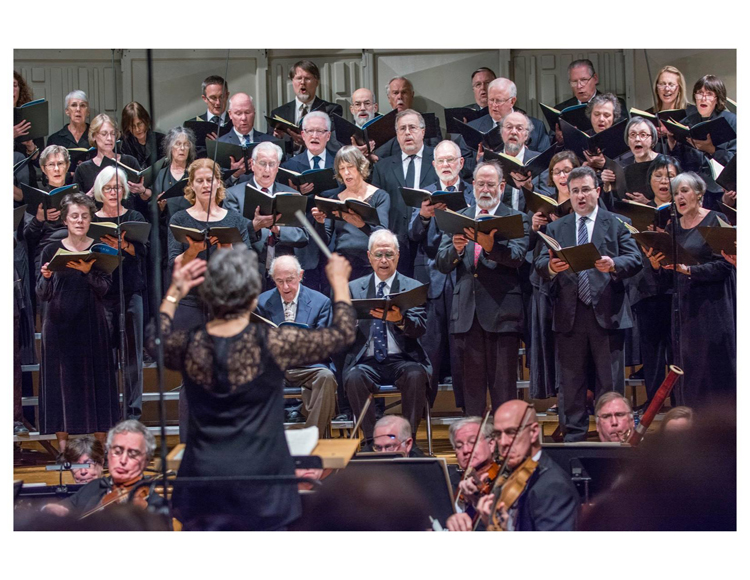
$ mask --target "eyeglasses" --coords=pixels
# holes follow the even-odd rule
[[[572,172],[573,168],[563,168],[565,169],[553,170],[553,175],[559,177],[563,175],[567,175]]]
[[[486,187],[492,189],[496,188],[499,184],[496,182],[490,182],[479,181],[475,182],[475,188],[480,189],[480,188],[484,188]]]
[[[716,99],[716,95],[713,93],[702,92],[698,92],[694,95],[696,99],[699,99],[708,101],[712,101]]]
[[[374,104],[370,101],[366,101],[358,102],[360,101],[356,101],[352,104],[354,108],[359,109],[364,107],[365,109],[369,109]]]
[[[45,164],[45,167],[50,168],[64,167],[68,165],[68,163],[64,162],[50,162]]]
[[[572,87],[583,86],[585,86],[588,82],[592,80],[593,77],[586,77],[588,78],[584,78],[576,80],[570,80],[569,83]]]
[[[321,136],[329,132],[328,130],[318,129],[303,129],[303,133],[304,131],[305,133],[313,136],[317,135],[321,135]]]
[[[300,83],[307,83],[316,82],[316,79],[312,76],[304,76],[298,75],[293,78],[293,81]]]
[[[678,85],[674,83],[666,83],[660,82],[656,85],[658,89],[668,89],[672,90],[677,89]]]
[[[488,104],[498,106],[500,106],[511,100],[512,96],[508,98],[504,99],[488,99]]]
[[[510,438],[516,437],[518,433],[522,431],[531,426],[531,424],[527,424],[521,429],[514,428],[510,428],[503,430],[494,430],[491,435],[493,439],[499,440],[503,434]]]
[[[217,95],[208,96],[204,95],[204,98],[213,103],[218,103],[222,101],[225,97],[225,95],[215,96]]]
[[[262,168],[269,169],[271,169],[278,166],[279,165],[278,161],[274,162],[265,161],[261,161],[259,162],[255,162],[253,163],[258,165]]]
[[[389,452],[396,451],[402,446],[405,441],[400,440],[396,439],[394,435],[382,435],[381,437],[387,437],[392,439],[391,441],[383,445],[380,445],[373,442],[372,447],[374,451],[379,452]]]
[[[570,191],[571,195],[576,195],[580,193],[586,195],[594,191],[595,191],[596,188],[590,187],[584,187],[580,189],[571,189]]]
[[[106,138],[112,137],[112,138],[116,137],[116,132],[106,132],[102,131],[97,134],[97,136],[107,139]]]
[[[599,419],[605,421],[610,421],[613,417],[618,420],[623,420],[628,416],[633,413],[627,412],[617,412],[615,413],[605,413],[598,416]]]
[[[124,186],[120,185],[116,186],[108,186],[108,185],[102,187],[102,192],[105,193],[109,193],[113,191],[117,191],[120,192],[124,191]]]
[[[413,133],[417,131],[417,130],[422,128],[415,125],[402,125],[397,128],[397,132],[400,134],[405,134],[407,131]]]
[[[465,447],[473,448],[476,444],[476,439],[471,439],[464,443],[456,443],[455,447],[455,451],[459,451],[463,449]]]
[[[110,451],[115,457],[119,457],[127,452],[128,459],[139,460],[146,454],[138,450],[134,449],[126,449],[120,446],[115,446],[110,449]]]
[[[504,124],[502,128],[504,130],[509,132],[514,130],[519,133],[526,132],[528,131],[528,127],[523,125],[514,125]]]
[[[397,255],[393,252],[386,252],[384,253],[380,252],[376,252],[372,254],[373,256],[376,260],[380,260],[384,258],[389,261],[393,260],[396,256]]]
[[[190,147],[189,143],[175,143],[173,146],[173,148],[178,149],[189,149]]]
[[[653,137],[652,136],[651,134],[646,132],[631,132],[628,134],[628,138],[634,140],[637,138],[639,138],[644,141]]]
[[[459,159],[456,157],[451,157],[447,158],[436,158],[435,161],[436,165],[440,166],[441,165],[451,165],[457,161]]]

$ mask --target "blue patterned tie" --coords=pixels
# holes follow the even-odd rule
[[[320,169],[320,165],[321,157],[316,155],[312,157],[313,163],[313,169]]]
[[[452,192],[456,191],[456,187],[452,185],[447,187],[446,191],[451,192]]]
[[[590,285],[588,277],[588,271],[585,270],[578,273],[578,295],[581,301],[586,305],[590,305],[592,300],[591,295]],[[579,217],[579,226],[577,240],[577,245],[588,244],[588,234],[586,224],[589,218],[585,216]]]
[[[372,338],[374,342],[374,354],[375,358],[378,362],[382,362],[386,359],[388,351],[387,338],[385,323],[383,320],[375,320],[372,324]],[[376,298],[385,298],[384,292],[385,282],[381,281],[378,286]]]

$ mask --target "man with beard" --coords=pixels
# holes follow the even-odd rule
[[[374,118],[378,116],[378,106],[375,95],[370,89],[365,88],[361,88],[352,92],[350,110],[355,124],[360,127]],[[367,145],[358,145],[353,136],[351,139],[351,145],[356,146],[371,163],[375,163],[378,159],[373,153],[367,153],[375,148],[375,142],[371,140],[368,147]]]
[[[519,239],[503,240],[495,239],[496,229],[487,234],[477,233],[477,242],[469,241],[474,231],[467,229],[464,234],[444,235],[437,254],[437,268],[446,275],[456,269],[456,287],[453,296],[450,332],[454,335],[457,357],[461,361],[466,411],[469,415],[482,416],[485,411],[487,390],[489,390],[493,409],[516,396],[516,365],[520,338],[523,328],[523,304],[518,269],[524,261],[528,247],[529,221],[526,215],[501,203],[501,196],[505,183],[501,166],[492,162],[479,163],[474,172],[474,193],[477,204],[458,212],[473,218],[484,215],[507,216],[518,214],[522,216],[525,235]]]
[[[488,107],[488,114],[469,123],[469,125],[483,132],[489,131],[497,125],[502,126],[502,120],[515,111],[524,112],[514,108],[517,98],[517,87],[513,81],[502,77],[492,80],[487,88],[485,102]],[[529,148],[535,151],[545,151],[550,145],[550,140],[546,133],[543,122],[533,117],[528,117],[531,124],[526,136]]]
[[[505,116],[501,121],[501,134],[504,144],[503,153],[525,163],[540,154],[527,148],[525,144],[528,138],[529,131],[532,126],[530,119],[523,113],[516,111]],[[522,212],[526,212],[526,203],[522,188],[531,191],[543,191],[540,181],[541,175],[534,179],[517,172],[511,172],[511,177],[504,190],[502,200],[508,207]]]
[[[291,67],[289,74],[295,96],[294,100],[271,111],[270,117],[278,116],[301,127],[301,123],[304,116],[313,111],[322,111],[329,115],[335,113],[341,116],[343,112],[341,105],[328,102],[316,96],[317,89],[320,81],[320,73],[318,67],[311,60],[300,60]],[[305,146],[301,134],[283,132],[274,128],[272,132],[275,137],[285,139],[287,146],[287,153],[300,153]]]
[[[429,284],[427,309],[428,313],[426,334],[421,341],[431,361],[434,370],[431,380],[431,402],[434,402],[437,393],[440,370],[445,356],[450,352],[453,391],[457,407],[464,407],[460,366],[455,356],[455,350],[449,330],[455,274],[447,276],[438,270],[435,259],[443,235],[439,229],[434,218],[435,209],[445,210],[447,205],[440,203],[431,206],[428,199],[418,208],[413,208],[408,233],[409,239],[417,245],[414,263],[414,278],[425,284]],[[434,151],[433,166],[438,175],[438,180],[424,188],[428,191],[463,191],[467,207],[474,204],[473,186],[458,177],[464,161],[460,154],[460,149],[453,141],[447,140],[438,144]]]

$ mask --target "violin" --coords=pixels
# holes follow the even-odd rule
[[[490,458],[481,466],[475,469],[470,467],[466,470],[463,480],[471,479],[478,490],[477,495],[481,497],[491,492],[495,481],[501,469],[500,465]],[[457,500],[467,504],[467,498],[457,489],[456,493]],[[482,477],[486,474],[486,478]]]
[[[539,463],[529,457],[510,474],[504,474],[498,478],[500,485],[496,488],[499,492],[493,505],[492,515],[492,520],[486,529],[489,531],[502,531],[505,529],[498,518],[497,505],[503,502],[506,510],[510,510],[515,504],[525,489],[538,464]]]
[[[84,513],[79,519],[83,519],[88,517],[103,510],[109,506],[127,503],[131,491],[134,486],[144,478],[140,474],[137,478],[118,484],[114,484],[109,492],[105,495],[97,506]],[[147,509],[147,502],[150,491],[148,486],[141,486],[136,490],[131,503],[142,509]]]

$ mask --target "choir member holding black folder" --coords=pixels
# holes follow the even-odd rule
[[[119,220],[120,225],[132,222],[142,223],[146,226],[133,233],[122,231],[120,245],[122,256],[121,266],[112,273],[112,284],[103,299],[110,327],[113,332],[112,339],[113,351],[119,349],[119,325],[120,315],[119,276],[123,277],[125,316],[124,389],[127,406],[127,419],[140,419],[143,388],[143,343],[144,293],[147,287],[146,257],[148,250],[148,233],[150,229],[143,215],[136,210],[123,208],[122,202],[130,195],[125,172],[111,167],[106,167],[98,175],[94,185],[94,198],[104,205],[94,216],[90,232],[94,238],[101,228],[94,231],[96,223],[116,224]],[[112,230],[101,236],[96,240],[118,249],[117,228],[107,228]]]
[[[390,198],[387,192],[365,182],[370,172],[370,163],[355,146],[345,146],[336,153],[334,161],[335,178],[346,187],[341,193],[334,190],[324,192],[323,196],[339,201],[352,200],[370,205],[377,213],[378,225],[366,223],[361,215],[351,210],[325,213],[316,207],[312,209],[312,214],[316,221],[318,231],[332,250],[346,257],[352,265],[352,278],[356,279],[373,272],[367,256],[369,234],[379,229],[388,228],[388,217],[390,206]]]
[[[93,196],[93,185],[98,174],[101,170],[104,156],[116,160],[135,170],[140,170],[140,165],[136,159],[129,155],[115,153],[116,144],[118,133],[116,122],[109,116],[103,113],[98,115],[92,120],[89,131],[89,142],[98,149],[95,157],[79,165],[75,172],[75,181],[78,185],[80,191],[90,196]]]
[[[41,434],[55,433],[62,451],[69,433],[80,434],[99,433],[102,437],[120,418],[114,363],[110,350],[110,335],[103,300],[111,284],[111,276],[96,267],[96,261],[71,260],[63,270],[53,271],[48,268],[57,251],[86,252],[96,241],[87,235],[96,208],[93,199],[77,192],[63,199],[61,217],[68,230],[67,238],[47,244],[42,254],[41,276],[37,284],[37,297],[47,304],[42,331],[42,357],[40,383],[39,426]]]
[[[655,150],[657,142],[657,130],[652,122],[639,116],[633,116],[628,122],[625,129],[625,138],[628,146],[633,156],[633,163],[625,167],[625,175],[626,191],[625,198],[634,201],[644,204],[653,199],[650,184],[647,179],[647,174],[651,163],[658,155]]]
[[[660,254],[649,256],[652,269],[661,268],[660,275],[668,275],[670,270],[677,278],[677,295],[672,298],[679,303],[679,321],[672,321],[676,334],[674,340],[679,342],[679,352],[675,353],[676,362],[686,374],[676,386],[674,391],[677,405],[699,408],[722,401],[723,397],[734,397],[736,386],[736,329],[734,313],[735,273],[732,265],[713,252],[699,231],[699,227],[719,227],[719,220],[727,221],[723,214],[702,207],[702,198],[705,192],[705,183],[696,173],[686,172],[675,177],[671,182],[677,210],[680,216],[676,224],[668,224],[667,231],[675,227],[677,243],[700,263],[693,265],[678,264],[663,265],[671,257]]]
[[[59,145],[69,149],[89,149],[90,145],[88,139],[89,125],[86,121],[89,113],[89,105],[88,98],[85,92],[81,90],[74,90],[65,97],[65,114],[71,121],[55,133],[50,135],[47,140],[47,146],[54,145]]]

